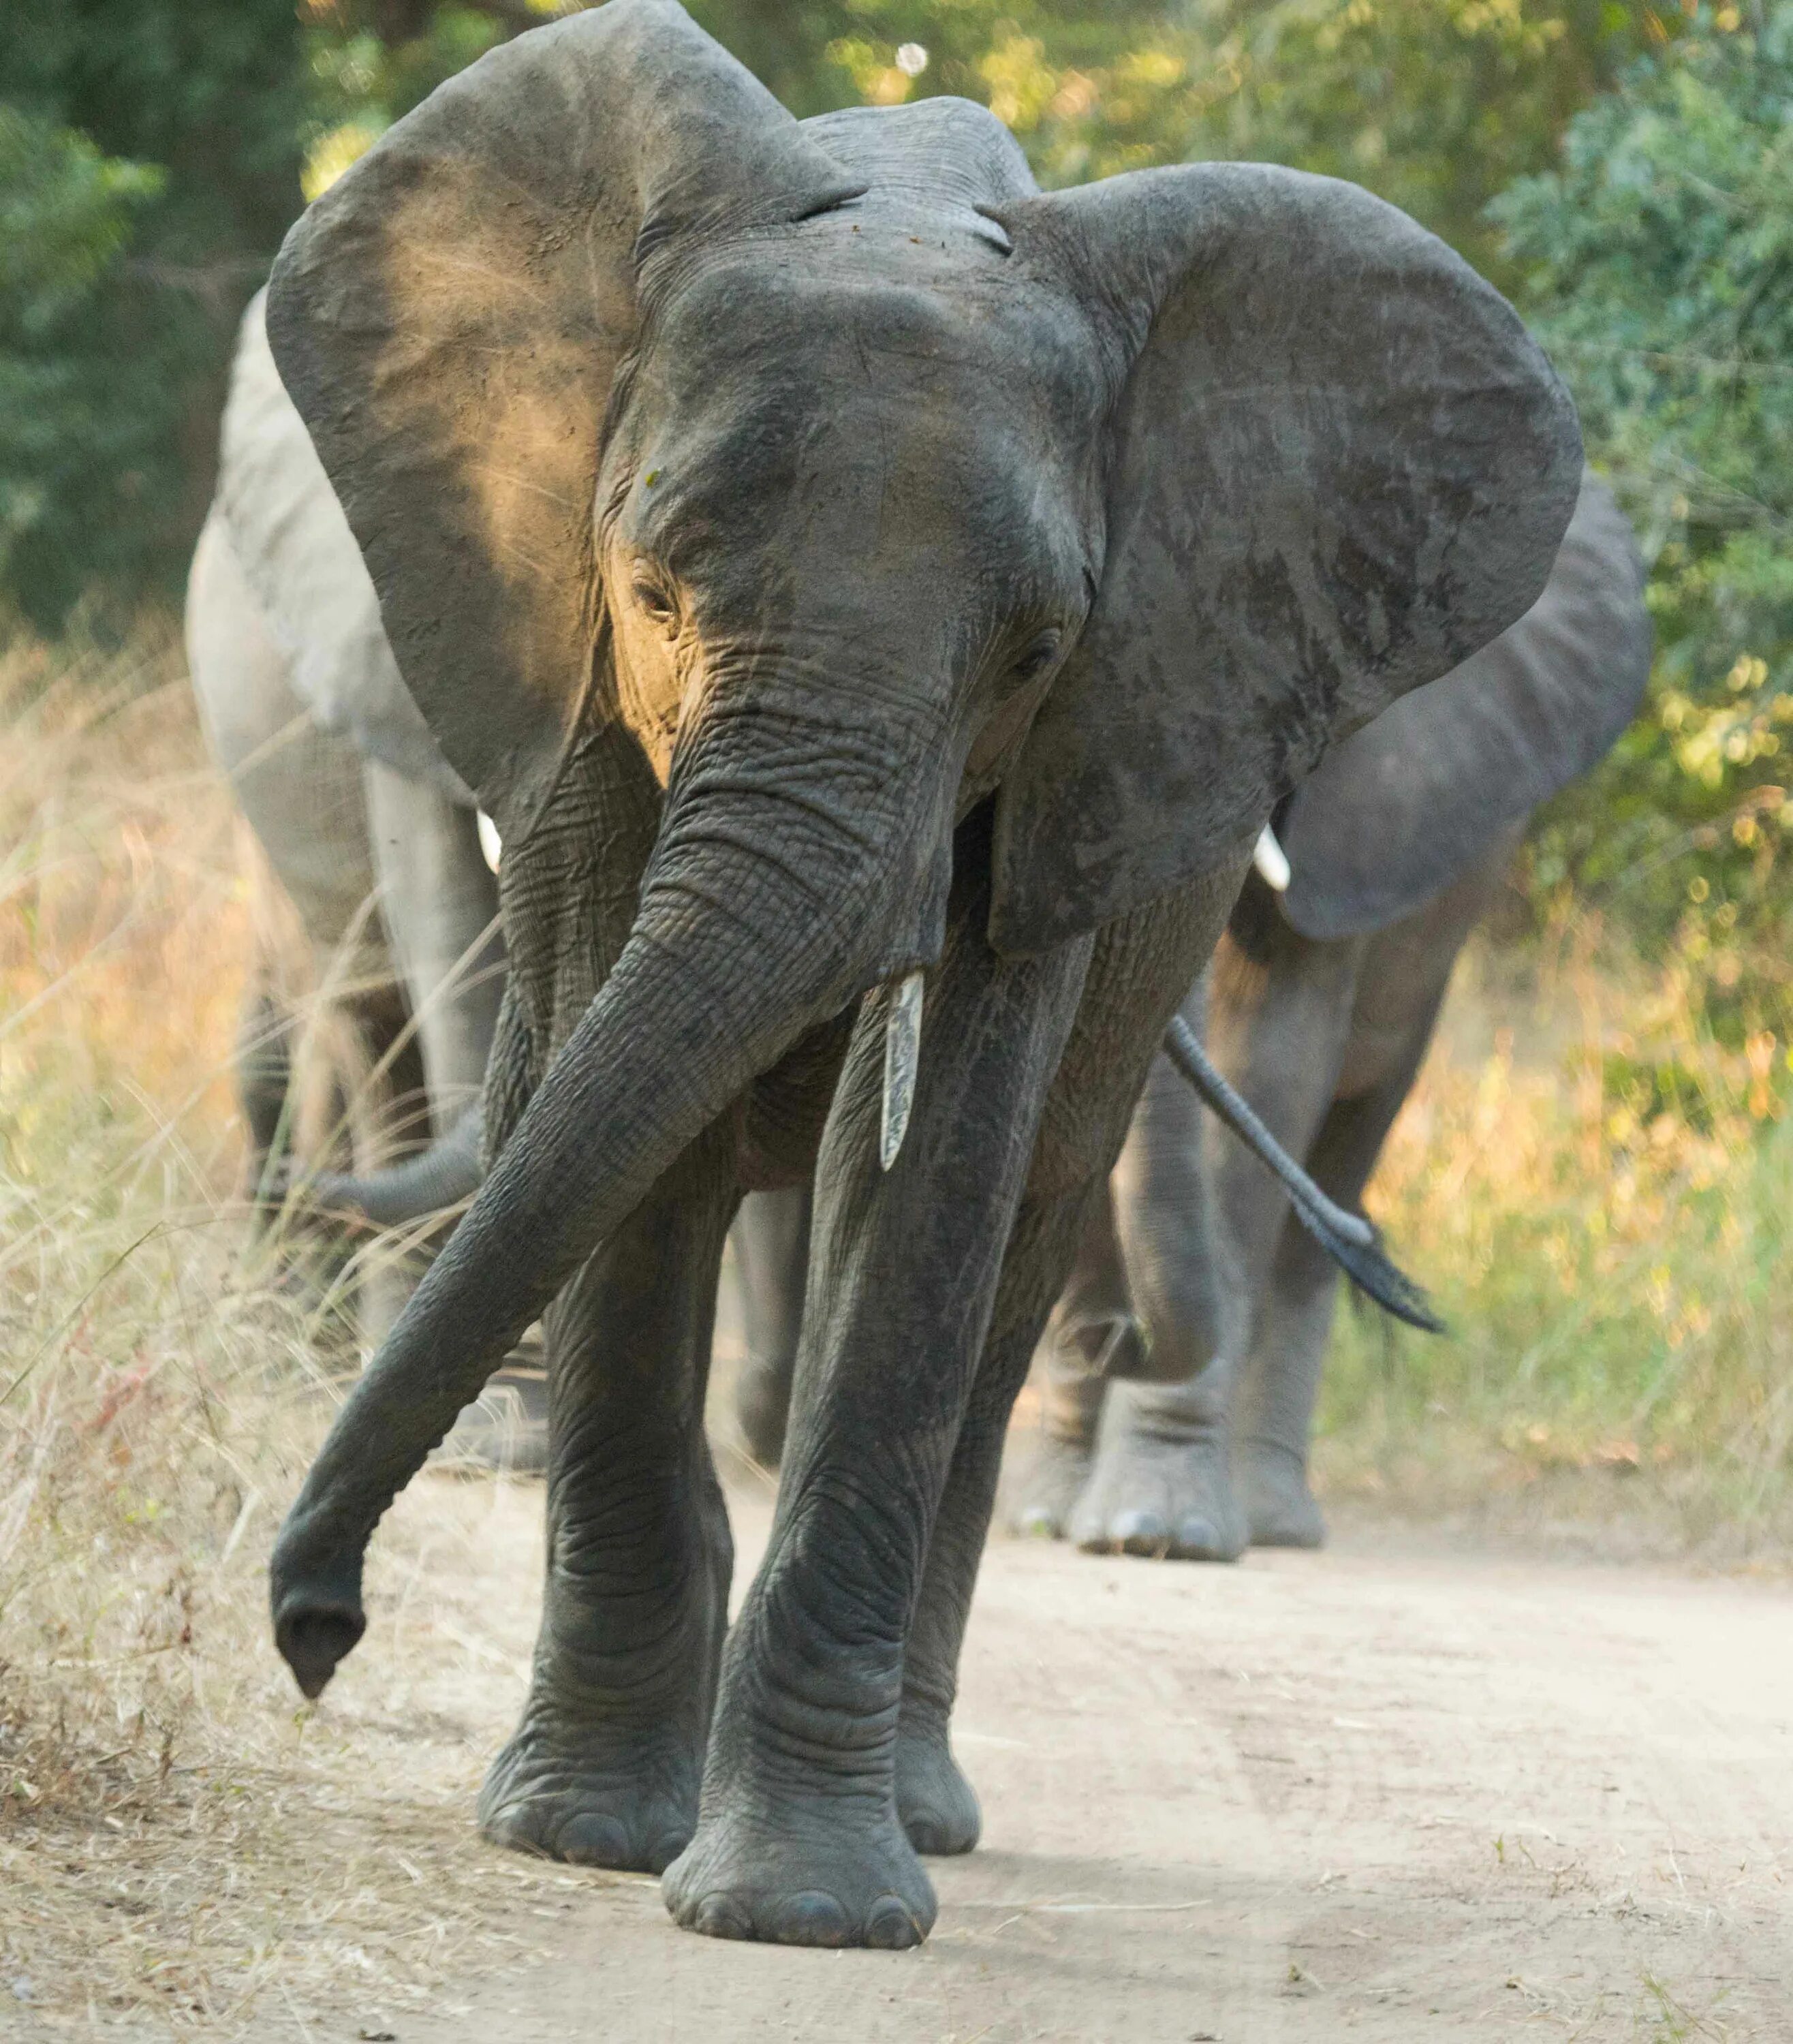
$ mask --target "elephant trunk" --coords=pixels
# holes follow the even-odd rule
[[[445,1132],[424,1150],[389,1167],[362,1174],[324,1173],[311,1178],[303,1196],[309,1205],[362,1221],[374,1229],[397,1228],[466,1202],[477,1192],[482,1179],[482,1112],[477,1101]]]
[[[950,851],[950,801],[918,774],[918,761],[862,760],[866,778],[842,772],[837,763],[812,780],[701,762],[676,779],[632,932],[612,970],[548,1070],[470,1207],[340,1412],[283,1526],[270,1567],[276,1641],[307,1696],[317,1695],[365,1627],[359,1589],[364,1550],[377,1522],[524,1331],[593,1249],[621,1224],[676,1158],[796,1040],[870,986],[939,955]]]

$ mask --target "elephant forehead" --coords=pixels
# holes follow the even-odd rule
[[[949,229],[927,212],[891,216],[881,209],[856,221],[845,209],[705,267],[656,320],[655,353],[664,354],[670,395],[693,407],[761,392],[763,401],[804,410],[869,394],[958,402],[981,415],[1043,411],[1068,425],[1086,415],[1099,367],[1091,331],[1080,307],[1015,268],[985,240]]]

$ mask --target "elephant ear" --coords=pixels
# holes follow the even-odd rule
[[[1520,617],[1542,590],[1575,501],[1580,440],[1568,395],[1507,304],[1446,247],[1400,213],[1352,186],[1263,166],[1219,164],[1128,175],[1002,209],[1020,262],[1077,292],[1123,375],[1111,428],[1106,561],[1092,612],[999,793],[992,942],[1011,954],[1041,951],[1244,857],[1266,817],[1336,741],[1408,691],[1442,675]]]
[[[309,438],[277,374],[264,332],[263,294],[258,294],[244,314],[221,436],[217,508],[234,557],[289,667],[294,689],[320,726],[400,774],[434,786],[453,801],[470,805],[474,797],[447,763],[401,678],[382,628],[378,599],[358,547]]]
[[[615,0],[504,44],[442,86],[391,129],[304,214],[289,234],[271,280],[267,320],[275,358],[366,558],[398,667],[451,763],[511,835],[507,807],[557,756],[591,677],[601,606],[593,548],[594,492],[612,383],[637,330],[638,262],[696,237],[804,217],[859,191],[760,85],[670,0]]]
[[[1292,798],[1280,832],[1293,874],[1281,904],[1290,924],[1307,937],[1332,940],[1380,929],[1412,912],[1464,874],[1488,850],[1499,832],[1594,765],[1633,718],[1649,675],[1652,629],[1643,599],[1644,570],[1631,528],[1604,484],[1588,474],[1545,593],[1517,624],[1448,675],[1412,694],[1332,751]]]

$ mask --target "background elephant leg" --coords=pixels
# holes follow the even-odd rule
[[[270,1226],[280,1212],[282,1201],[270,1192],[278,1188],[270,1166],[278,1165],[290,1145],[288,1105],[292,1074],[293,1019],[259,978],[248,990],[240,1012],[237,1038],[236,1070],[239,1098],[248,1138],[244,1187],[257,1231]]]
[[[498,889],[479,846],[476,814],[424,784],[371,762],[365,770],[370,837],[379,886],[381,912],[410,1002],[421,1047],[433,1132],[440,1136],[479,1097],[503,989],[505,947],[497,931]]]
[[[1338,1270],[1303,1228],[1289,1218],[1284,1223],[1250,1358],[1242,1375],[1237,1409],[1238,1481],[1252,1545],[1314,1548],[1325,1541],[1325,1521],[1311,1489],[1307,1464],[1313,1420],[1338,1293]],[[1409,1033],[1381,1075],[1364,1091],[1334,1102],[1306,1159],[1311,1174],[1329,1197],[1350,1210],[1361,1211],[1361,1197],[1391,1128],[1414,1082],[1431,1037],[1445,990],[1442,979],[1409,1022]]]
[[[401,989],[389,982],[345,995],[338,1004],[348,1033],[351,1067],[343,1076],[351,1170],[361,1176],[381,1170],[428,1142],[428,1122],[422,1059]],[[369,1356],[385,1339],[413,1289],[422,1264],[414,1245],[396,1235],[374,1238],[358,1250],[355,1257],[359,1343]]]
[[[1233,1561],[1245,1546],[1244,1520],[1234,1496],[1230,1465],[1229,1404],[1243,1311],[1215,1210],[1211,1149],[1200,1101],[1162,1055],[1154,1058],[1111,1183],[1127,1294],[1147,1338],[1152,1382],[1120,1379],[1109,1387],[1092,1472],[1072,1516],[1071,1535],[1084,1547],[1218,1561]],[[1204,1032],[1205,987],[1198,982],[1181,1010],[1192,1028]]]
[[[1115,1228],[1109,1189],[1106,1184],[1094,1188],[1084,1205],[1070,1274],[1051,1310],[1034,1358],[1042,1401],[1042,1425],[1018,1484],[1012,1523],[1016,1531],[1030,1537],[1062,1538],[1090,1473],[1096,1431],[1112,1368],[1136,1363],[1139,1345]]]
[[[983,1342],[1043,1101],[1074,1014],[1089,951],[1079,943],[1019,963],[1001,961],[987,944],[981,820],[961,832],[947,951],[927,989],[912,1113],[902,1150],[887,1172],[877,1156],[886,1001],[862,1007],[821,1148],[809,1285],[778,1507],[766,1558],[728,1639],[697,1838],[666,1876],[667,1905],[682,1924],[712,1934],[804,1944],[908,1946],[926,1933],[935,1908],[930,1884],[896,1818],[894,1768],[906,1638],[933,1524]]]
[[[717,1128],[699,1139],[561,1294],[545,1318],[551,1379],[547,1587],[529,1695],[518,1730],[490,1769],[479,1801],[481,1828],[493,1842],[570,1861],[658,1873],[685,1846],[693,1829],[733,1560],[727,1515],[701,1427],[718,1272],[734,1201],[732,1136]]]
[[[737,1416],[749,1451],[761,1467],[775,1470],[781,1460],[801,1329],[810,1240],[812,1188],[808,1184],[750,1194],[743,1202],[732,1233],[746,1339],[746,1354],[735,1391]]]

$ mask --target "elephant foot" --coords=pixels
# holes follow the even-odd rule
[[[1086,1552],[1118,1552],[1174,1559],[1223,1562],[1235,1562],[1247,1544],[1246,1525],[1233,1492],[1224,1432],[1218,1429],[1195,1439],[1161,1439],[1129,1427],[1105,1427],[1092,1474],[1071,1515],[1070,1538]]]
[[[579,1865],[660,1874],[688,1846],[696,1830],[701,1750],[670,1753],[665,1735],[625,1740],[613,1726],[574,1734],[526,1722],[489,1769],[477,1806],[479,1828],[486,1840],[507,1848]]]
[[[1312,1493],[1303,1461],[1285,1450],[1258,1443],[1242,1446],[1239,1479],[1251,1545],[1313,1550],[1324,1546],[1327,1532],[1323,1515]]]
[[[756,1795],[740,1812],[727,1807],[703,1821],[687,1850],[666,1871],[662,1889],[669,1911],[682,1927],[714,1937],[813,1946],[904,1950],[920,1943],[932,1927],[937,1907],[932,1885],[890,1806],[870,1815],[858,1797],[820,1796],[771,1799]]]
[[[1022,1537],[1056,1539],[1065,1537],[1073,1506],[1088,1480],[1093,1458],[1087,1444],[1059,1441],[1044,1435],[1035,1443],[1034,1456],[1019,1487],[1019,1500],[1009,1515],[1012,1530]]]
[[[977,1794],[952,1754],[946,1736],[899,1734],[895,1760],[895,1794],[899,1819],[912,1846],[919,1854],[949,1857],[969,1853],[976,1847],[981,1834],[981,1813]]]

